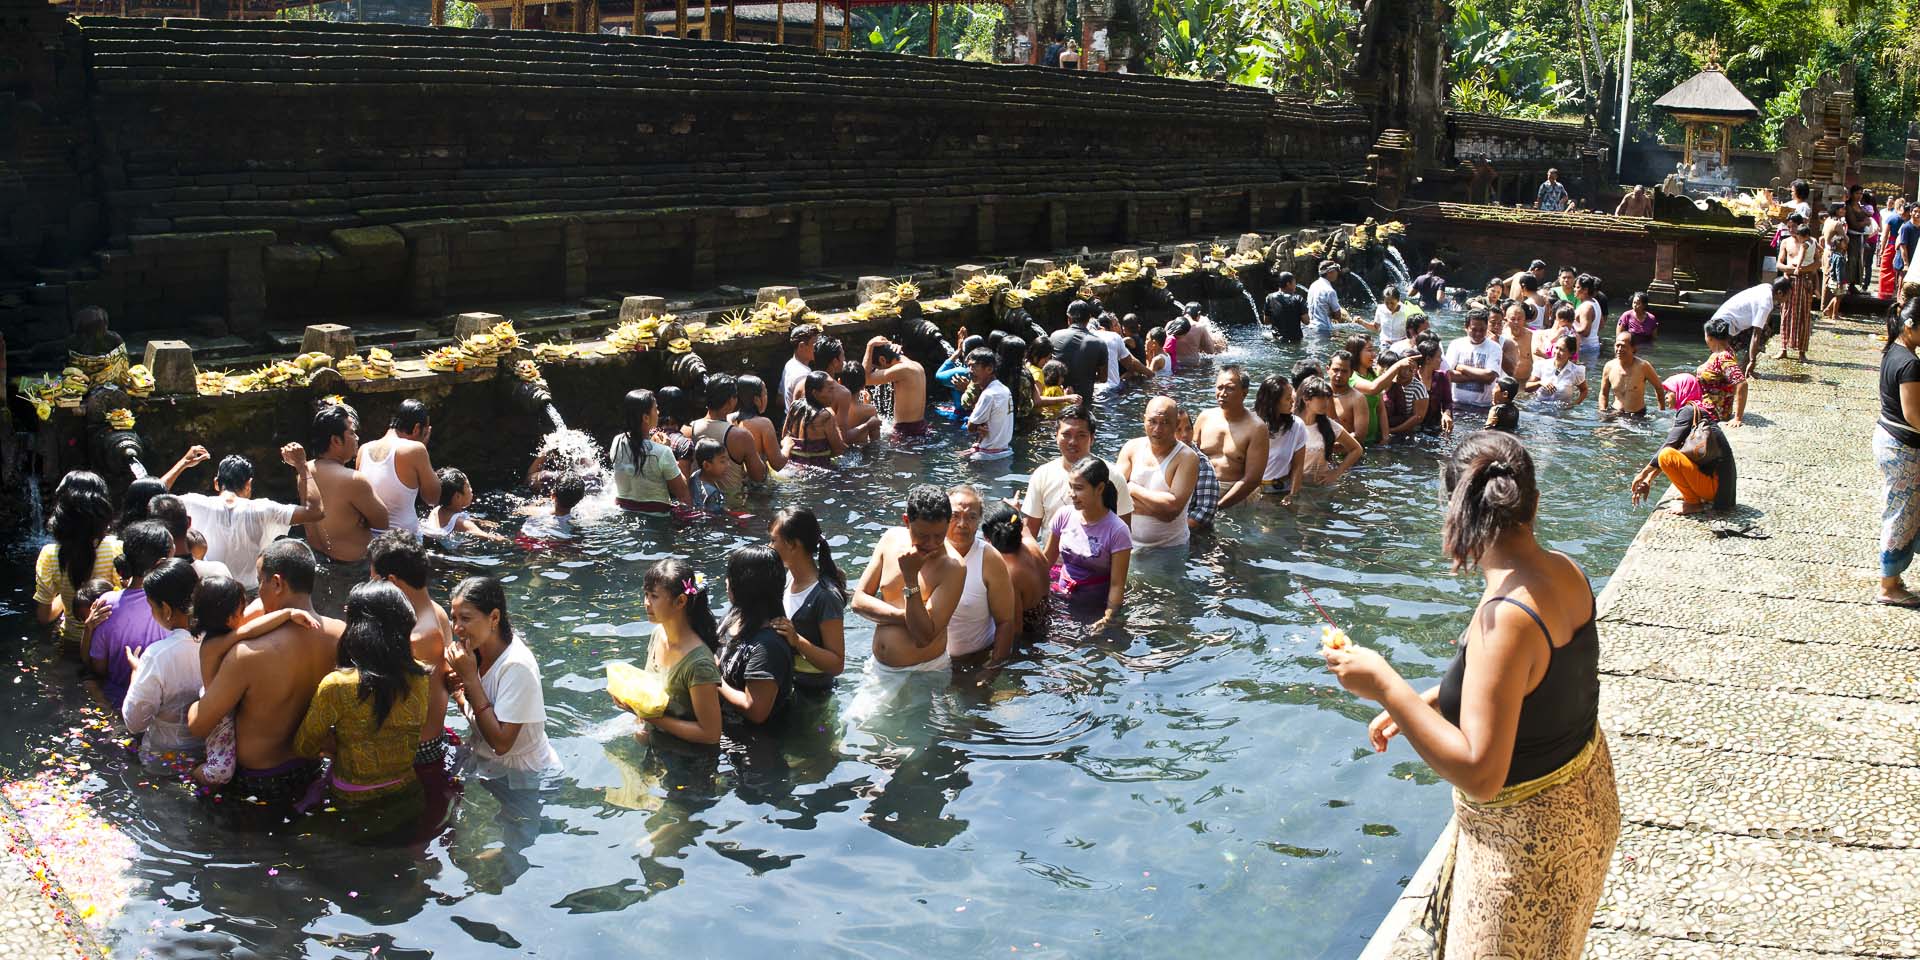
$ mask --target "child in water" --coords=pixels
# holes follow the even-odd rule
[[[461,470],[449,467],[435,472],[441,487],[440,503],[421,521],[421,536],[451,539],[460,536],[473,536],[492,541],[504,541],[505,538],[483,527],[466,512],[475,499],[469,479]]]
[[[696,443],[693,454],[694,472],[689,488],[692,506],[696,509],[717,513],[726,512],[726,496],[719,485],[726,475],[725,457],[727,452],[725,446],[713,438],[702,438]]]
[[[1519,410],[1515,399],[1518,395],[1519,387],[1518,381],[1512,375],[1502,375],[1495,382],[1493,394],[1493,405],[1490,407],[1485,426],[1490,429],[1511,433],[1516,433],[1519,419]]]
[[[585,498],[586,486],[584,479],[577,474],[569,472],[560,476],[552,483],[549,503],[544,510],[529,517],[523,525],[520,534],[521,540],[569,540],[575,535],[571,519],[572,510]]]
[[[310,631],[322,629],[320,623],[307,611],[287,607],[247,622],[245,615],[247,600],[245,587],[231,578],[214,576],[200,582],[193,593],[192,610],[188,630],[198,641],[199,663],[203,687],[211,685],[224,656],[239,642],[263,636],[290,622],[296,622]],[[203,786],[216,787],[230,782],[236,767],[235,728],[231,714],[221,718],[205,742],[205,760],[191,772],[192,779]]]
[[[1155,375],[1167,372],[1171,367],[1172,357],[1165,351],[1166,335],[1165,328],[1155,327],[1147,332],[1145,344],[1145,365]]]

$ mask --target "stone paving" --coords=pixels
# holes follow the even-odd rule
[[[90,932],[74,916],[72,910],[53,877],[43,883],[38,873],[44,868],[30,837],[9,803],[0,798],[0,958],[41,960],[55,958],[104,958],[107,954],[98,948]]]
[[[1622,802],[1623,830],[1586,954],[1595,960],[1832,960],[1837,957],[1920,958],[1920,613],[1874,605],[1881,494],[1870,446],[1881,340],[1877,323],[1848,321],[1816,331],[1808,364],[1762,360],[1762,379],[1750,389],[1748,425],[1728,431],[1739,463],[1741,508],[1729,518],[1653,516],[1623,559],[1601,600],[1602,722],[1612,744]],[[1427,945],[1417,921],[1432,887],[1432,862],[1416,877],[1366,953],[1369,958],[1421,957]]]

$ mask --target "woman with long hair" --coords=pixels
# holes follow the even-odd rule
[[[1050,568],[1043,553],[1025,534],[1023,519],[1017,510],[1005,502],[995,500],[987,509],[981,524],[981,535],[1000,555],[1007,568],[1021,615],[1021,625],[1016,640],[1033,640],[1045,635],[1048,621],[1050,590]]]
[[[1882,473],[1885,502],[1881,543],[1881,585],[1875,598],[1881,603],[1905,607],[1920,607],[1920,596],[1909,591],[1901,578],[1910,565],[1920,533],[1920,356],[1920,299],[1909,299],[1901,309],[1889,315],[1880,379],[1880,415],[1872,437],[1875,460]]]
[[[831,379],[825,371],[816,370],[807,375],[792,407],[788,412],[782,439],[784,455],[793,461],[825,469],[831,469],[835,458],[846,451],[847,446],[826,395]]]
[[[1310,377],[1301,383],[1296,393],[1296,411],[1300,424],[1304,427],[1302,477],[1309,484],[1325,486],[1334,484],[1359,463],[1363,455],[1363,448],[1357,439],[1332,416],[1333,396],[1331,384],[1320,377]],[[1332,459],[1337,453],[1340,459],[1336,462]]]
[[[720,630],[724,643],[720,658],[722,681],[719,691],[726,719],[750,726],[761,726],[776,718],[790,701],[793,684],[793,651],[773,623],[784,615],[781,597],[787,575],[778,553],[768,546],[750,545],[733,549],[727,560],[727,587],[731,606]]]
[[[667,385],[654,391],[658,416],[657,430],[663,435],[665,444],[671,449],[684,477],[691,477],[691,461],[694,443],[687,428],[688,421],[688,399],[684,390],[677,386]]]
[[[476,775],[483,779],[503,779],[514,788],[537,786],[543,774],[560,771],[562,765],[545,732],[546,714],[539,665],[523,637],[515,636],[502,583],[491,576],[474,576],[461,581],[452,592],[448,611],[455,638],[447,647],[446,662],[461,684],[452,697],[470,722],[472,755]]]
[[[1454,786],[1456,835],[1445,947],[1449,956],[1525,955],[1568,960],[1580,957],[1619,831],[1620,815],[1609,748],[1598,724],[1599,650],[1593,594],[1583,572],[1572,560],[1539,544],[1534,534],[1538,496],[1533,462],[1520,441],[1506,432],[1481,431],[1461,442],[1443,473],[1450,504],[1443,530],[1444,549],[1456,570],[1478,564],[1486,581],[1482,598],[1439,685],[1417,693],[1378,652],[1350,645],[1323,650],[1329,668],[1348,691],[1386,708],[1369,724],[1368,737],[1377,753],[1401,734],[1433,771]]]
[[[772,623],[794,652],[794,686],[800,690],[817,693],[830,692],[834,678],[844,671],[846,582],[834,559],[815,512],[809,507],[793,507],[777,513],[770,528],[771,545],[786,569],[786,582],[782,597],[784,615]]]
[[[108,535],[114,513],[104,480],[90,471],[77,470],[67,473],[55,488],[46,527],[52,541],[42,548],[36,558],[34,599],[38,622],[45,624],[60,616],[59,637],[72,656],[85,656],[81,647],[90,611],[77,609],[76,590],[91,580],[102,579],[118,588],[122,582],[113,560],[122,552],[118,539]]]
[[[142,477],[132,481],[123,493],[120,511],[114,522],[113,528],[116,535],[135,523],[150,519],[150,505],[152,498],[167,493],[169,488],[159,479],[152,477]]]
[[[1268,455],[1262,476],[1263,491],[1279,496],[1282,506],[1291,506],[1294,495],[1301,486],[1306,458],[1307,427],[1294,413],[1295,391],[1287,378],[1274,373],[1263,380],[1256,396],[1254,412],[1266,426],[1268,433]]]
[[[649,644],[646,670],[663,677],[668,700],[665,710],[657,717],[638,715],[637,739],[656,742],[660,733],[680,742],[712,746],[719,742],[722,730],[722,712],[718,691],[722,679],[715,657],[720,648],[718,631],[703,584],[691,566],[684,561],[670,558],[653,563],[642,579],[647,614],[654,627]],[[634,710],[633,706],[615,699],[625,709]]]
[[[1089,456],[1072,469],[1069,478],[1071,505],[1057,512],[1049,524],[1044,556],[1051,567],[1051,591],[1066,597],[1105,595],[1104,613],[1090,630],[1099,634],[1122,611],[1132,546],[1130,530],[1116,513],[1117,491],[1104,459]]]
[[[617,505],[627,510],[658,513],[670,511],[672,503],[690,503],[688,486],[671,448],[653,439],[660,423],[660,410],[656,395],[648,389],[636,389],[626,394],[621,403],[627,431],[614,437],[609,447],[608,456],[612,471]]]
[[[786,460],[778,431],[770,418],[766,416],[769,402],[768,387],[759,376],[751,374],[741,374],[736,378],[737,408],[728,418],[752,435],[769,470],[779,470],[785,466]]]
[[[418,618],[411,604],[397,586],[384,581],[370,581],[354,586],[347,599],[345,628],[338,643],[338,669],[322,678],[294,740],[295,753],[306,757],[333,756],[329,785],[333,799],[344,805],[363,803],[417,785],[412,761],[427,714],[430,683],[428,669],[412,658],[410,636]]]

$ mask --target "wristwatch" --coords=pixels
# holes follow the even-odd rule
[[[919,589],[917,585],[909,584],[903,587],[903,599],[910,599],[915,597],[919,594]]]

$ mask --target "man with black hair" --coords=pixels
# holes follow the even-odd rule
[[[440,496],[440,485],[426,446],[432,430],[428,409],[420,400],[409,398],[399,403],[385,435],[359,448],[357,462],[359,471],[368,481],[386,509],[389,527],[417,534],[419,530],[418,500],[437,507]]]
[[[1061,416],[1056,427],[1056,440],[1061,456],[1045,463],[1033,470],[1020,508],[1029,536],[1037,537],[1042,527],[1051,521],[1054,515],[1071,504],[1071,476],[1074,469],[1091,454],[1094,432],[1091,404],[1084,402],[1066,410]],[[1117,504],[1114,511],[1124,524],[1130,522],[1134,507],[1126,483],[1115,482]]]
[[[889,529],[882,536],[852,598],[852,609],[875,623],[869,666],[877,673],[946,671],[950,664],[946,633],[965,586],[967,568],[946,543],[952,509],[947,493],[940,486],[919,483],[908,492],[902,526]]]
[[[1068,391],[1084,398],[1093,398],[1096,386],[1103,378],[1110,354],[1107,346],[1088,330],[1088,325],[1095,315],[1093,305],[1083,300],[1074,300],[1067,306],[1068,326],[1053,333],[1050,337],[1054,359],[1066,366]]]
[[[1267,337],[1289,343],[1298,343],[1304,338],[1303,322],[1306,312],[1306,296],[1298,287],[1297,280],[1291,272],[1282,272],[1276,278],[1277,288],[1265,297],[1262,304],[1261,319],[1267,328],[1265,332]]]
[[[833,411],[845,442],[850,446],[868,443],[878,438],[882,426],[876,412],[856,423],[854,417],[854,398],[852,392],[838,380],[845,364],[845,351],[841,341],[834,337],[822,337],[815,343],[813,370],[826,372],[830,378],[824,394],[828,405]]]
[[[171,494],[159,494],[150,499],[148,507],[148,518],[164,523],[174,540],[173,556],[190,562],[197,576],[202,579],[213,576],[232,577],[231,571],[223,562],[210,560],[196,560],[193,555],[191,518],[181,497]]]
[[[232,454],[222,459],[216,468],[215,495],[188,493],[180,495],[193,525],[207,538],[207,560],[223,563],[232,571],[233,577],[250,591],[257,589],[256,560],[264,546],[286,533],[292,525],[317,523],[326,517],[318,486],[309,482],[310,469],[305,449],[296,442],[280,447],[281,460],[295,471],[295,488],[304,499],[298,507],[252,496],[254,466],[247,457]]]
[[[1216,377],[1215,390],[1216,406],[1203,411],[1196,419],[1194,428],[1198,452],[1209,458],[1225,491],[1218,505],[1223,510],[1242,502],[1260,489],[1266,464],[1269,433],[1266,425],[1245,406],[1249,388],[1249,379],[1245,369],[1236,363],[1220,366]]]
[[[892,409],[895,436],[920,436],[928,432],[925,415],[927,375],[924,366],[908,357],[898,346],[882,336],[875,336],[868,342],[864,356],[868,382],[872,386],[891,386],[893,393]]]
[[[1549,269],[1547,263],[1540,259],[1534,259],[1526,269],[1517,272],[1507,279],[1508,291],[1507,295],[1509,299],[1520,300],[1523,295],[1522,280],[1523,276],[1532,275],[1535,279],[1535,289],[1546,281]]]
[[[431,567],[426,550],[418,537],[405,531],[389,530],[374,538],[368,549],[372,578],[393,584],[406,596],[416,615],[416,622],[410,634],[410,643],[414,659],[428,666],[430,679],[428,709],[415,758],[415,766],[436,765],[442,760],[448,740],[444,723],[449,696],[445,650],[452,637],[451,622],[444,608],[431,597],[428,590]]]
[[[317,574],[315,554],[304,541],[283,538],[266,547],[258,559],[259,598],[248,609],[250,614],[296,611],[287,623],[259,637],[238,642],[219,663],[200,698],[187,712],[191,735],[204,739],[212,734],[222,717],[233,715],[237,766],[227,790],[230,795],[270,801],[292,800],[303,793],[319,768],[317,761],[298,755],[292,743],[319,683],[336,665],[339,639],[345,626],[341,621],[317,615],[312,604]]]
[[[547,510],[530,515],[521,528],[521,537],[528,540],[545,541],[569,540],[576,535],[571,520],[572,511],[585,497],[587,491],[585,479],[576,473],[567,472],[554,479],[549,492],[550,504]]]
[[[1445,263],[1436,257],[1429,261],[1428,270],[1410,283],[1410,290],[1424,309],[1433,310],[1440,307],[1445,296]]]
[[[314,461],[308,482],[317,489],[310,495],[324,500],[330,507],[322,521],[305,525],[306,537],[319,563],[318,583],[314,596],[319,609],[332,615],[343,611],[348,592],[367,577],[366,549],[374,533],[389,524],[387,508],[366,476],[354,468],[359,448],[357,410],[344,403],[323,403],[313,417],[307,452]]]
[[[1749,352],[1743,370],[1751,377],[1766,343],[1770,318],[1778,305],[1784,304],[1796,281],[1791,277],[1782,276],[1770,281],[1751,286],[1731,296],[1716,309],[1710,320],[1725,320],[1728,324],[1736,347],[1745,346]]]
[[[121,711],[133,670],[127,654],[140,652],[166,635],[167,629],[155,620],[144,590],[144,576],[174,553],[173,537],[164,524],[153,519],[128,525],[120,534],[127,586],[100,598],[113,612],[93,630],[88,660],[93,673],[101,682],[106,701],[116,714]]]
[[[783,366],[779,384],[779,394],[785,406],[791,406],[801,384],[812,369],[816,344],[822,329],[813,323],[803,323],[790,329],[788,333],[792,354]]]

